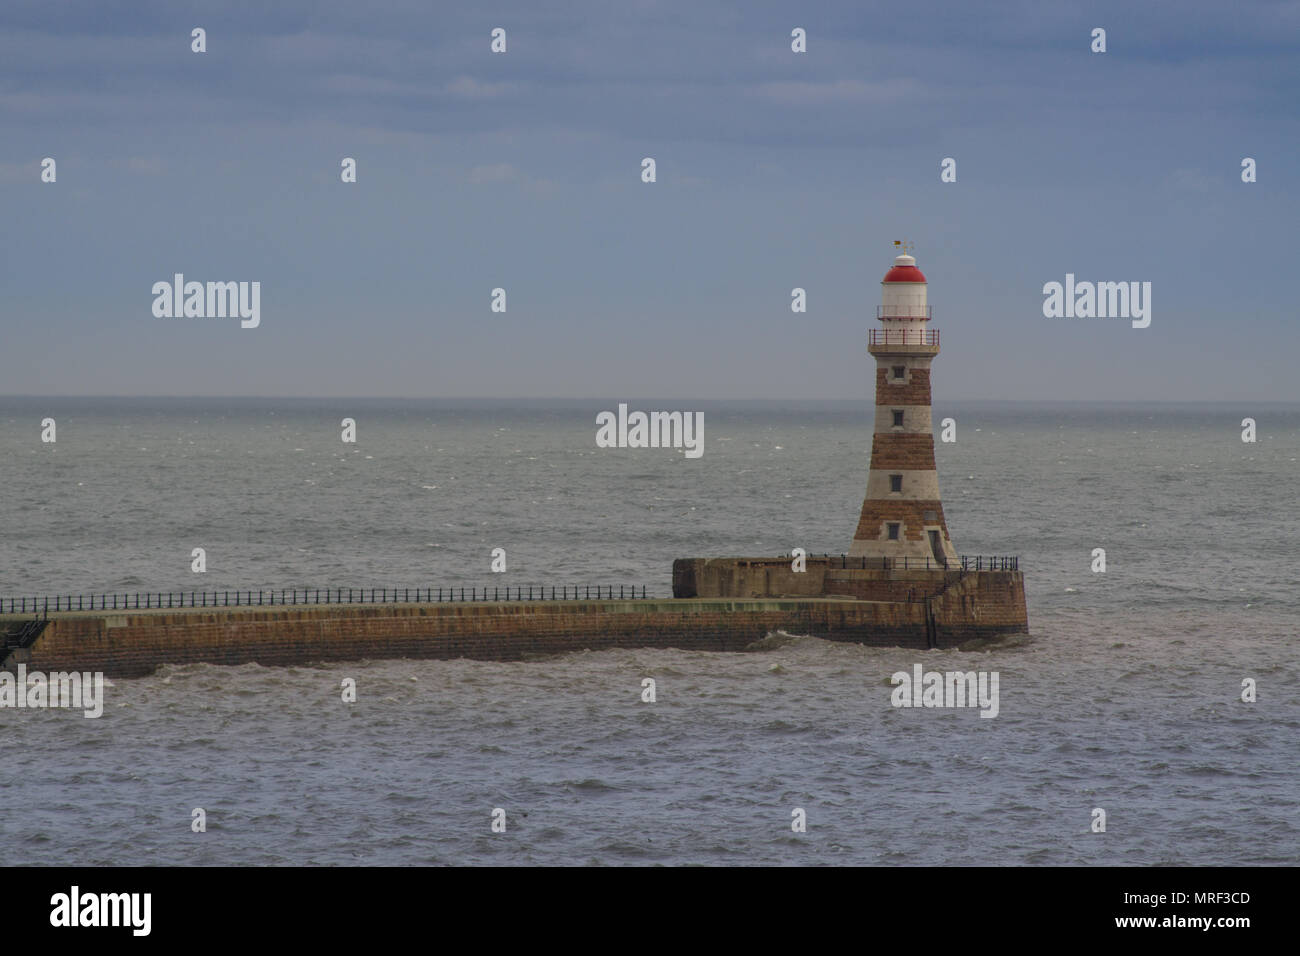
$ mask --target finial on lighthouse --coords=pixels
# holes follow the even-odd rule
[[[916,265],[916,258],[908,253],[914,247],[911,242],[894,240],[895,249],[902,249],[902,253],[896,256],[891,267],[882,281],[887,284],[894,283],[914,283],[923,285],[927,282],[924,275]],[[924,305],[923,292],[917,304]]]
[[[915,257],[910,254],[914,248],[914,244],[905,240],[895,240],[894,245],[900,254],[895,257],[894,264],[895,267],[915,267],[916,263]],[[888,279],[885,281],[892,281]]]

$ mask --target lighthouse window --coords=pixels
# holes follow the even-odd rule
[[[892,366],[893,377],[896,379],[904,379],[906,372],[906,366]]]
[[[904,410],[896,409],[892,411],[893,421],[893,427],[903,427],[904,423]]]
[[[901,492],[903,476],[900,474],[892,474],[890,477],[890,492]]]
[[[888,523],[887,528],[888,540],[898,540],[901,526],[901,523]]]

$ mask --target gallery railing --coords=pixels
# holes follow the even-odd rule
[[[939,347],[939,330],[870,330],[869,337],[869,346],[873,347],[892,346],[913,346]]]

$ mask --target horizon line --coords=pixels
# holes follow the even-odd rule
[[[0,399],[147,399],[204,400],[315,401],[413,401],[550,402],[620,402],[669,401],[676,404],[687,402],[733,403],[798,403],[875,404],[874,395],[855,398],[772,397],[680,398],[666,399],[661,396],[634,396],[622,398],[607,396],[584,396],[380,395],[285,395],[217,394],[0,393]],[[1141,404],[1151,405],[1264,404],[1300,405],[1300,399],[1256,398],[1228,399],[1195,398],[1163,399],[1126,398],[1114,399],[1080,398],[1054,399],[1012,398],[946,398],[950,402],[958,402],[1036,405],[1108,405]]]

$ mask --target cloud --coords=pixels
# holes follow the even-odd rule
[[[40,160],[34,160],[28,163],[0,163],[0,182],[40,182]]]
[[[482,83],[469,76],[460,76],[445,85],[444,92],[450,95],[467,99],[484,99],[498,97],[504,95],[513,89],[513,85],[508,83]]]
[[[1212,184],[1211,180],[1206,174],[1199,170],[1183,168],[1173,170],[1171,174],[1170,183],[1175,189],[1201,193],[1208,192]]]
[[[868,83],[856,80],[838,80],[833,82],[783,81],[760,84],[755,88],[759,96],[784,105],[809,106],[836,104],[869,103],[879,104],[894,103],[917,97],[923,92],[921,85],[913,79],[892,79],[877,83]]]
[[[545,195],[553,193],[557,187],[557,182],[546,178],[533,176],[508,163],[502,163],[478,165],[471,168],[466,178],[469,183],[476,185],[485,185],[511,183],[536,194]]]
[[[320,88],[336,93],[359,95],[386,95],[399,96],[422,95],[427,96],[431,94],[427,88],[414,83],[402,83],[383,77],[371,76],[355,73],[334,73],[323,77],[317,82]]]
[[[162,159],[157,157],[132,157],[127,160],[126,167],[132,172],[147,175],[159,175],[165,172],[167,166]]]
[[[498,163],[496,164],[474,166],[471,170],[468,177],[469,182],[475,184],[496,183],[520,180],[520,175],[517,169],[508,163]]]

